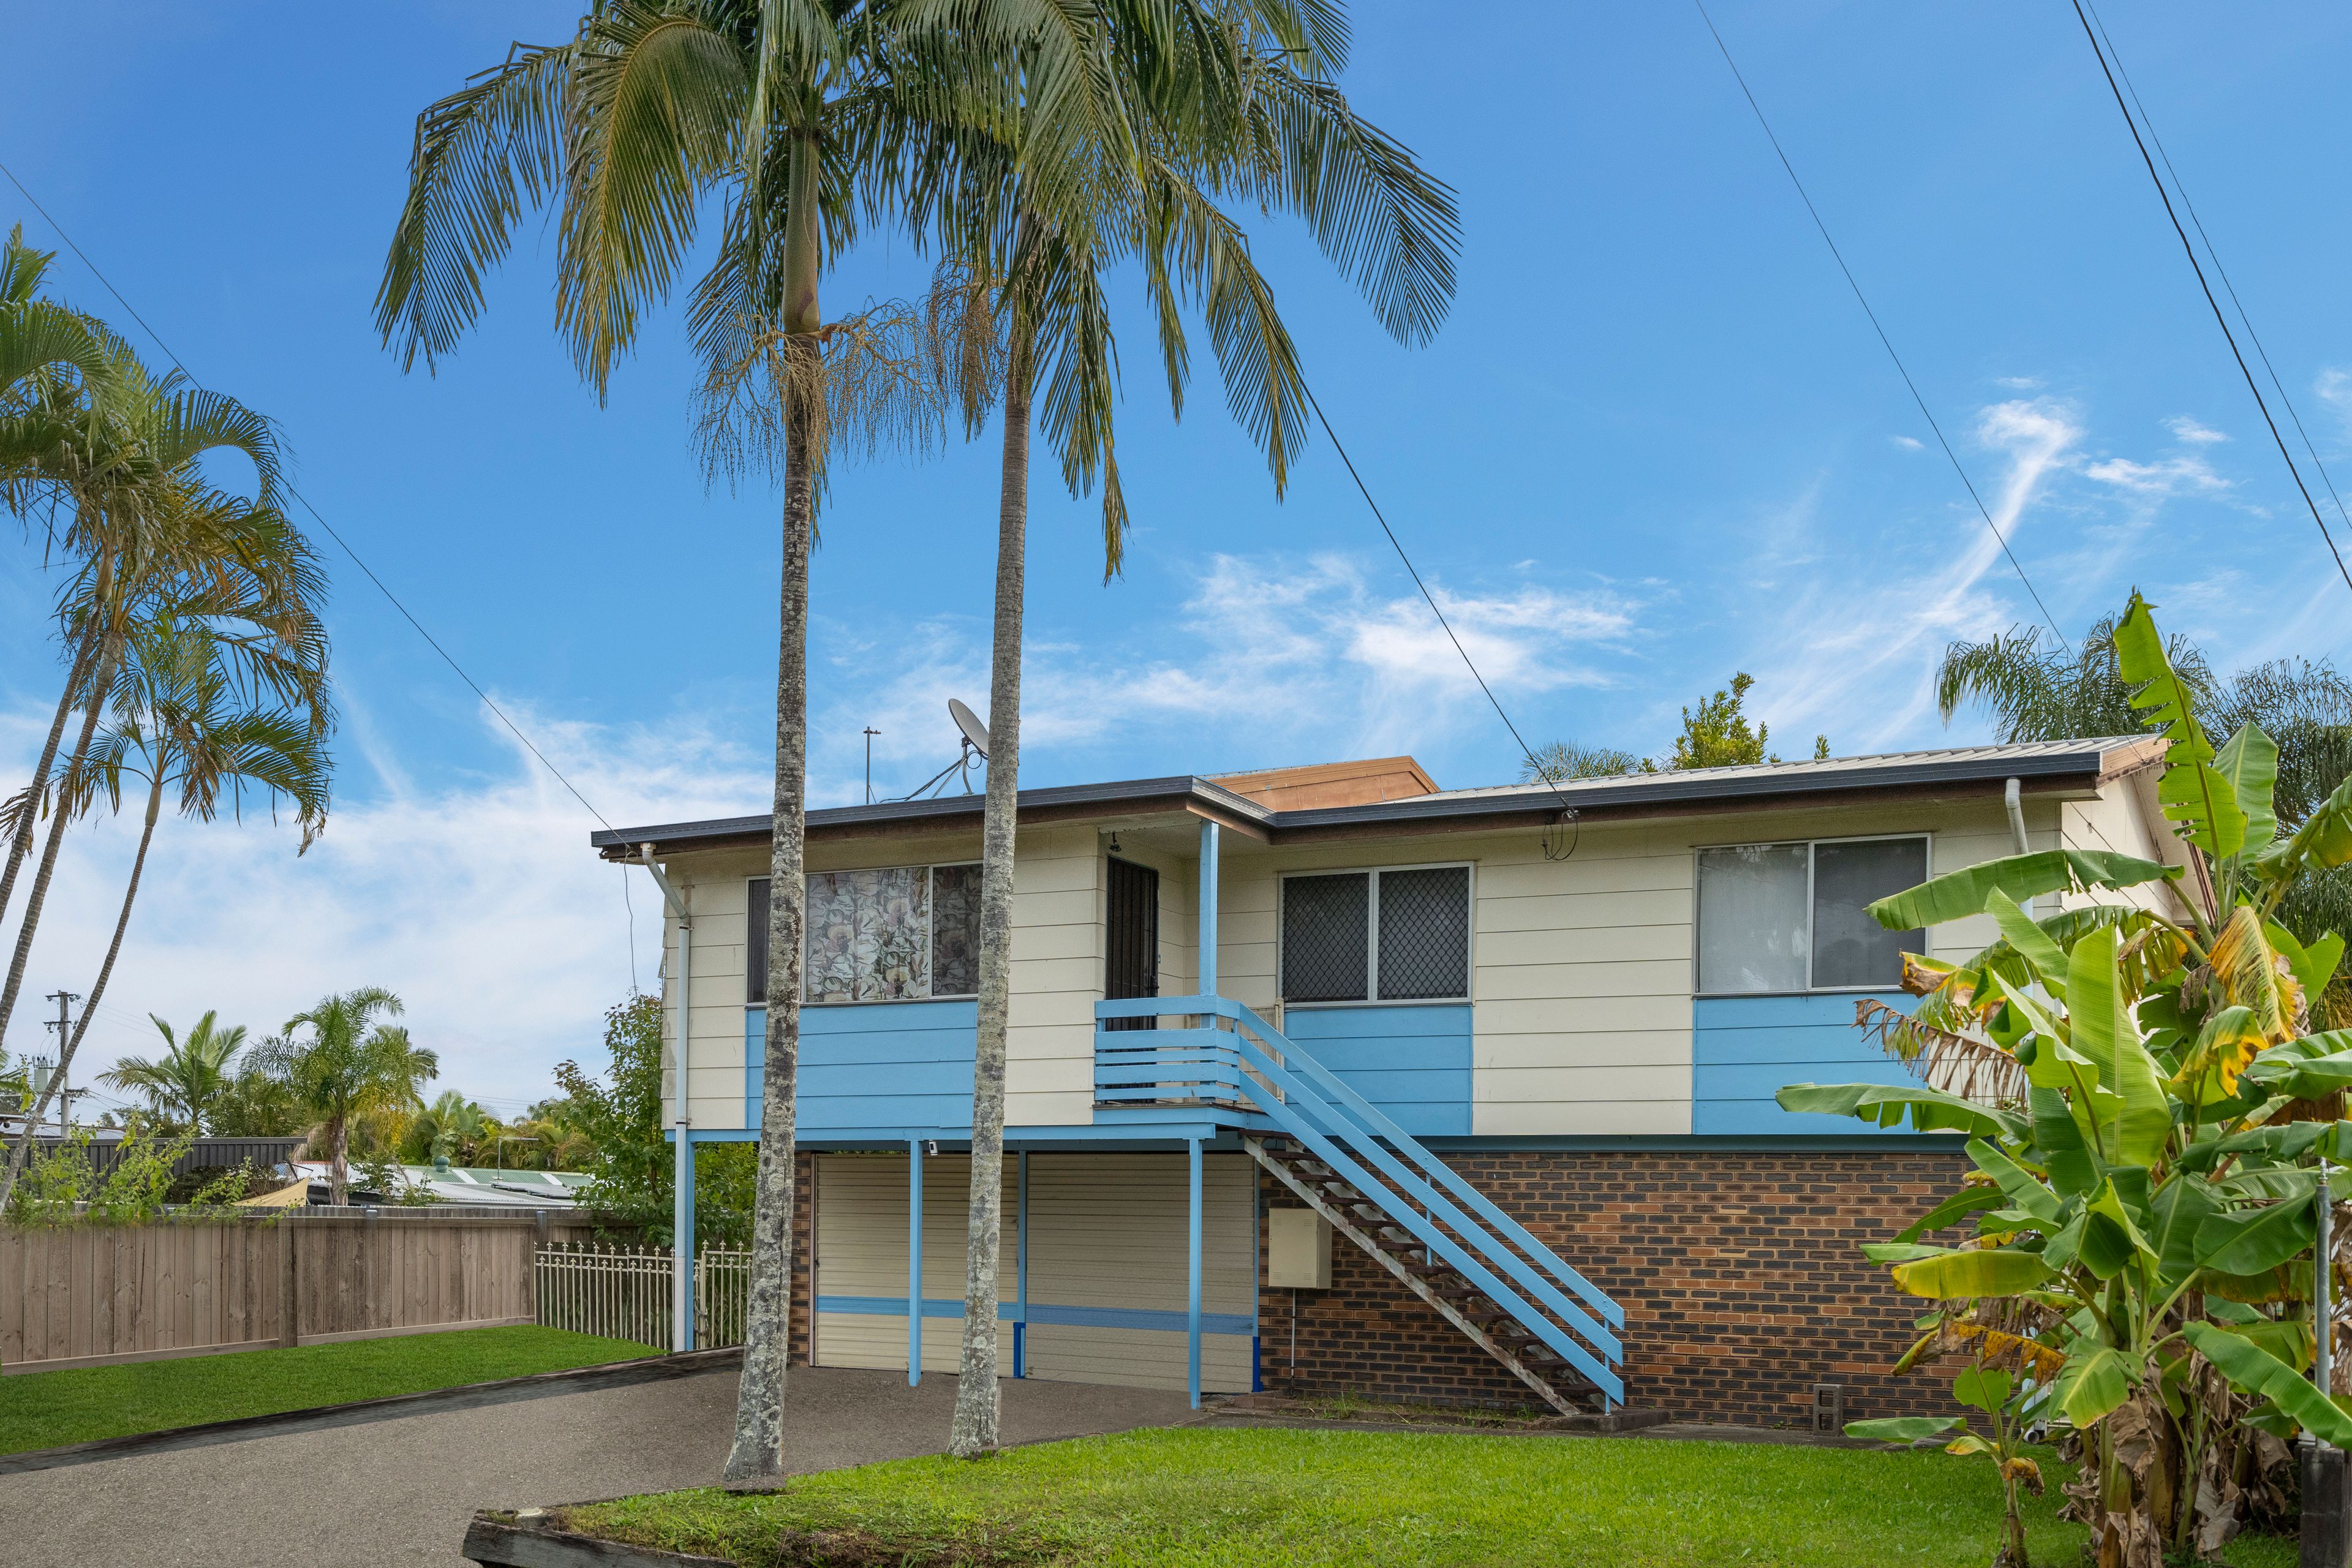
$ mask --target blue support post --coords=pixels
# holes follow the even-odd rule
[[[1200,832],[1200,855],[1197,900],[1198,993],[1202,995],[1215,995],[1218,983],[1218,899],[1220,828],[1215,822],[1202,821]]]
[[[909,1166],[909,1245],[908,1310],[908,1383],[910,1387],[919,1385],[921,1373],[922,1252],[923,1145],[921,1140],[908,1140]]]
[[[686,1150],[685,1157],[677,1162],[676,1178],[681,1190],[675,1196],[674,1266],[681,1271],[676,1294],[676,1307],[681,1324],[674,1327],[673,1344],[687,1351],[698,1348],[695,1329],[695,1268],[698,1253],[696,1246],[695,1166],[696,1152],[688,1128],[681,1122],[677,1131]]]
[[[1188,1387],[1192,1408],[1200,1408],[1202,1394],[1202,1150],[1200,1139],[1188,1140],[1189,1166],[1188,1310]]]
[[[1018,1153],[1016,1226],[1016,1298],[1020,1312],[1013,1328],[1013,1376],[1017,1379],[1026,1376],[1025,1341],[1027,1311],[1027,1280],[1029,1244],[1029,1189],[1030,1156],[1027,1151]]]

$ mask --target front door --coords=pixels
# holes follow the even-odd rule
[[[1107,998],[1115,1000],[1159,994],[1157,970],[1158,950],[1159,873],[1152,868],[1112,858],[1108,862]],[[1155,1029],[1155,1018],[1110,1019],[1104,1026],[1113,1030]]]

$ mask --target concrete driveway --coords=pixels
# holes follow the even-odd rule
[[[731,1368],[656,1384],[559,1394],[280,1434],[0,1478],[0,1516],[8,1562],[34,1568],[131,1563],[162,1568],[462,1568],[457,1548],[474,1509],[559,1503],[717,1482],[728,1447],[738,1379]],[[935,1373],[909,1390],[902,1373],[795,1368],[789,1376],[787,1462],[799,1473],[935,1452],[944,1448],[957,1380]],[[1192,1415],[1182,1394],[1022,1380],[1003,1385],[1005,1441],[1028,1442],[1173,1423]]]

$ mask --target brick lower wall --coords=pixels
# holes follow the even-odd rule
[[[1912,1341],[1923,1304],[1896,1291],[1856,1250],[1862,1241],[1885,1239],[1952,1190],[1970,1164],[1958,1152],[1755,1152],[1696,1150],[1686,1152],[1530,1152],[1448,1155],[1455,1169],[1623,1307],[1627,1405],[1684,1418],[1754,1425],[1809,1426],[1815,1383],[1843,1384],[1847,1419],[1948,1409],[1948,1383],[1923,1375],[1894,1380],[1887,1370]],[[1268,1389],[1297,1394],[1353,1393],[1379,1399],[1520,1405],[1533,1398],[1525,1387],[1344,1237],[1334,1236],[1331,1290],[1297,1293],[1295,1370],[1292,1291],[1260,1290],[1261,1368]],[[1261,1172],[1265,1205],[1295,1207],[1296,1196]]]
[[[814,1155],[802,1151],[795,1158],[792,1262],[788,1314],[788,1364],[797,1366],[812,1365],[814,1213]]]

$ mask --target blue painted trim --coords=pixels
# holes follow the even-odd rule
[[[1703,996],[1694,1000],[1692,1132],[1699,1136],[1787,1137],[1800,1135],[1884,1138],[1888,1133],[1865,1129],[1849,1118],[1784,1112],[1774,1100],[1779,1089],[1792,1083],[1871,1082],[1899,1086],[1914,1081],[1900,1066],[1853,1026],[1856,1000],[1867,997],[1906,1011],[1916,1003],[1900,992]]]
[[[1189,1232],[1188,1253],[1188,1386],[1192,1407],[1198,1409],[1201,1405],[1203,1162],[1201,1142],[1194,1139],[1188,1143]]]
[[[1393,1004],[1286,1010],[1285,1037],[1307,1047],[1318,1063],[1415,1136],[1467,1136],[1473,1131],[1473,1012],[1468,1003],[1452,1004]]]
[[[1198,987],[1201,994],[1214,995],[1218,984],[1220,830],[1216,822],[1205,820],[1201,825],[1197,898],[1196,941]]]
[[[908,1317],[908,1383],[911,1388],[919,1384],[921,1370],[922,1265],[922,1191],[924,1150],[921,1141],[909,1140],[909,1238],[908,1288],[905,1308]],[[961,1309],[959,1303],[956,1315],[961,1316]]]
[[[1020,1315],[1016,1321],[1013,1352],[1015,1379],[1025,1377],[1025,1317],[1028,1301],[1027,1293],[1030,1223],[1029,1219],[1030,1155],[1025,1150],[1017,1155],[1016,1237],[1016,1309]]]
[[[950,999],[901,1001],[804,1006],[802,1011],[795,1094],[796,1131],[807,1133],[899,1123],[969,1124],[977,1026],[977,1001]],[[759,1126],[758,1097],[764,1074],[764,1054],[751,1043],[765,1033],[765,1008],[754,1006],[745,1009],[746,1127]]]
[[[1024,1310],[1000,1303],[999,1321],[1013,1322],[1018,1327],[1035,1324],[1182,1332],[1189,1331],[1190,1313],[1172,1310],[1120,1308],[1033,1303]],[[906,1313],[906,1301],[899,1297],[819,1296],[814,1306],[819,1312],[896,1318]],[[1253,1335],[1254,1325],[1248,1314],[1203,1312],[1202,1320],[1203,1334],[1236,1337]],[[964,1303],[959,1299],[927,1299],[923,1303],[923,1318],[961,1321]]]
[[[1265,1386],[1262,1374],[1261,1357],[1262,1345],[1260,1338],[1254,1332],[1251,1343],[1251,1393],[1265,1392]]]
[[[1889,1131],[1772,1135],[1505,1135],[1420,1138],[1423,1147],[1441,1152],[1802,1152],[1888,1153],[1905,1151],[1951,1151],[1962,1148],[1967,1135]],[[1151,1123],[1139,1112],[1099,1112],[1100,1117],[1125,1115],[1134,1120],[1057,1128],[1009,1129],[1006,1135],[1007,1148],[1092,1146],[1096,1152],[1168,1152],[1197,1135],[1211,1152],[1231,1152],[1240,1149],[1236,1129],[1199,1122]],[[966,1152],[970,1129],[890,1126],[798,1139],[798,1147],[808,1152],[895,1152],[914,1135],[940,1142],[943,1152]],[[757,1130],[716,1129],[691,1132],[693,1143],[757,1142]],[[1240,1120],[1241,1129],[1274,1130],[1271,1118],[1255,1115]]]

